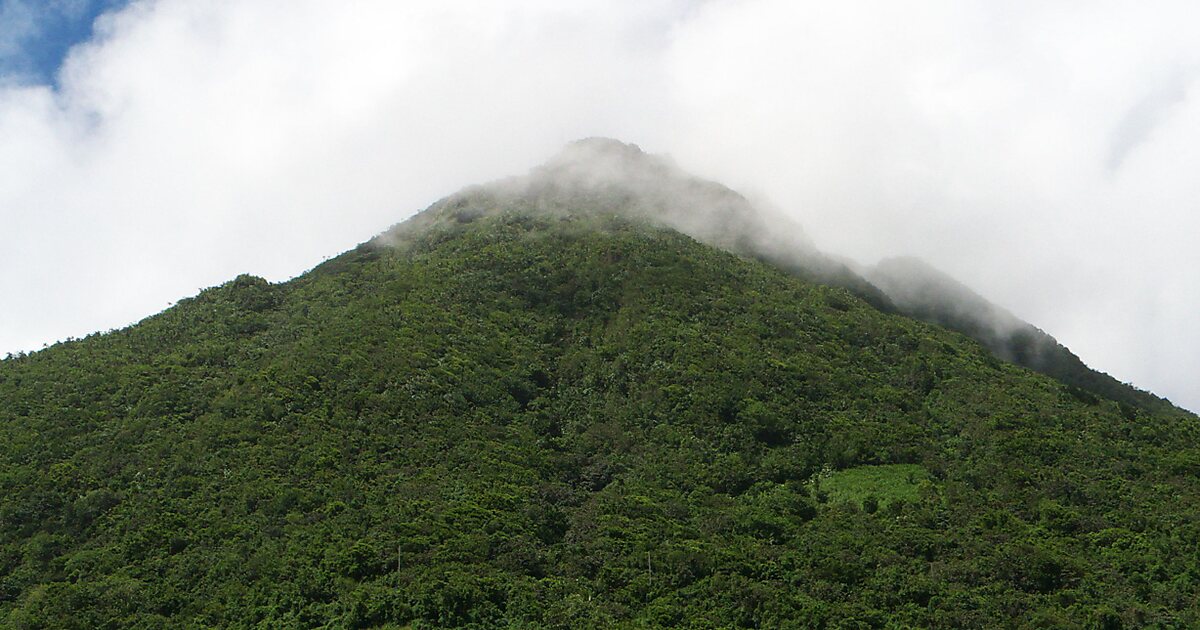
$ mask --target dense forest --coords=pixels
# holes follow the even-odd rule
[[[853,286],[833,286],[757,258],[728,252],[626,211],[608,195],[545,190],[507,197],[482,188],[450,198],[413,220],[284,284],[243,275],[132,326],[0,361],[0,626],[18,628],[328,627],[333,628],[607,628],[1197,627],[1200,623],[1200,418],[1165,404],[1142,408],[1104,398],[1006,362],[964,335],[881,308]]]

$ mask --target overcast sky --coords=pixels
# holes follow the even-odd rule
[[[1093,366],[1200,410],[1200,249],[1200,2],[892,2],[531,0],[510,2],[254,0],[0,0],[0,354],[128,324],[245,271],[277,281],[294,276],[467,184],[525,172],[572,139],[603,134],[632,142],[794,214],[820,248],[869,264],[893,254],[920,256],[1055,336]]]

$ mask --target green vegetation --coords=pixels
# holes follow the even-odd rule
[[[818,474],[811,485],[818,497],[833,502],[849,502],[871,514],[881,508],[897,509],[895,505],[903,502],[916,503],[920,502],[922,486],[926,486],[930,492],[934,491],[930,486],[930,475],[923,466],[916,464],[893,464],[887,465],[862,466],[840,471],[825,470]]]
[[[1194,627],[1200,624],[1200,486],[1196,450],[1200,419],[1176,409],[1131,410],[1100,398],[1082,399],[1055,381],[998,360],[959,334],[875,309],[846,290],[812,284],[771,266],[718,251],[672,231],[598,212],[563,214],[523,211],[519,206],[413,223],[279,286],[245,275],[127,329],[0,361],[0,626],[15,628],[331,627],[335,628],[868,627]]]

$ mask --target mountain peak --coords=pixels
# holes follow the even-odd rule
[[[596,154],[622,155],[628,157],[645,156],[646,154],[638,145],[607,137],[593,136],[575,140],[567,143],[560,152],[560,155],[576,152],[584,151]]]
[[[534,213],[551,216],[617,215],[676,230],[698,241],[741,255],[762,259],[829,284],[846,287],[876,306],[889,307],[887,298],[840,261],[819,253],[800,225],[785,214],[770,208],[757,207],[741,194],[717,182],[697,177],[680,168],[669,156],[647,153],[635,144],[604,137],[590,137],[568,143],[561,151],[525,175],[467,188],[434,204],[428,209],[382,236],[385,242],[397,243],[403,234],[412,234],[429,225],[468,223],[485,216],[506,212]]]
[[[550,178],[559,183],[589,186],[687,178],[686,174],[678,169],[670,158],[646,153],[638,145],[604,137],[590,137],[571,142],[532,173],[534,180]]]

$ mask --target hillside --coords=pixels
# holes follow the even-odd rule
[[[128,328],[0,361],[0,626],[18,628],[335,627],[946,627],[1188,627],[1200,624],[1200,418],[1166,405],[1141,410],[1081,392],[1001,360],[964,335],[890,312],[877,290],[812,250],[811,265],[785,269],[729,241],[731,252],[696,240],[717,219],[728,219],[712,238],[751,233],[756,220],[722,186],[696,184],[695,197],[572,183],[554,162],[527,178],[470,189],[286,284],[242,276]]]
[[[900,312],[962,333],[980,342],[998,357],[1047,375],[1076,389],[1080,395],[1094,394],[1136,408],[1152,409],[1169,408],[1170,404],[1157,396],[1121,382],[1107,374],[1090,368],[1076,355],[1050,335],[985,299],[957,281],[920,260],[909,258],[895,258],[882,261],[868,271],[865,278],[886,293]]]

